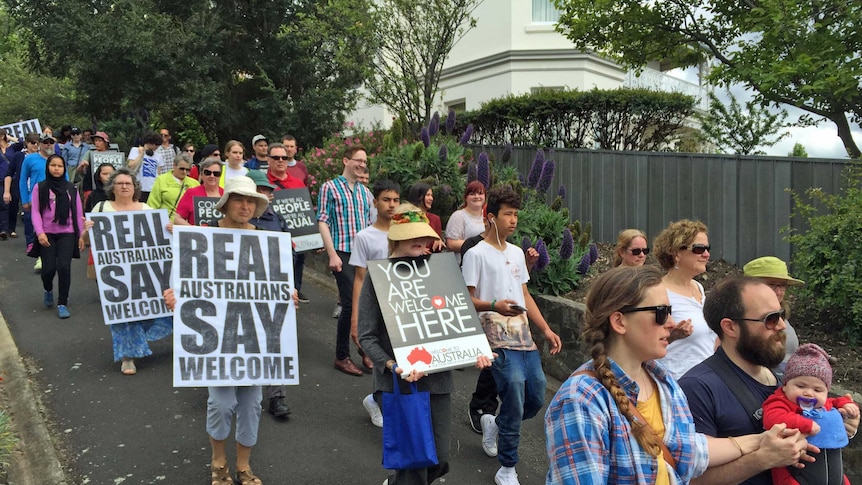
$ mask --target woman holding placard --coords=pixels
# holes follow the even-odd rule
[[[112,339],[114,362],[121,362],[121,372],[125,375],[134,375],[137,371],[134,359],[153,355],[148,342],[158,340],[171,335],[173,328],[171,317],[162,317],[143,321],[118,323],[110,325]],[[105,189],[108,199],[94,205],[92,213],[109,212],[152,210],[147,204],[139,202],[140,190],[140,183],[131,171],[125,167],[112,172],[105,185]],[[95,224],[91,221],[86,221],[84,227],[88,230]]]
[[[437,463],[423,468],[397,469],[384,483],[388,485],[405,484],[429,484],[448,472],[449,447],[451,436],[451,393],[454,387],[450,370],[428,375],[415,369],[404,377],[404,370],[395,362],[393,350],[371,278],[367,275],[361,291],[359,306],[359,338],[361,346],[373,362],[375,400],[379,400],[381,392],[393,393],[394,389],[393,373],[409,383],[421,380],[418,386],[419,392],[430,392],[430,416],[436,451]],[[410,204],[401,204],[392,218],[388,235],[390,258],[421,257],[428,243],[441,239],[429,224],[426,214],[419,208]],[[479,356],[475,365],[479,368],[490,367],[491,361],[485,356]],[[409,394],[409,387],[401,382],[399,386],[401,394]],[[384,429],[388,424],[387,410],[384,406]],[[417,420],[428,416],[414,416]]]
[[[202,185],[189,189],[183,195],[177,206],[173,221],[177,225],[196,225],[194,199],[196,197],[221,197],[225,190],[219,186],[219,182],[223,168],[218,158],[214,157],[205,158],[200,164]]]

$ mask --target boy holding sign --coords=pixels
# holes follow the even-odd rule
[[[497,485],[518,485],[515,467],[519,459],[518,450],[522,420],[534,417],[543,406],[547,380],[541,366],[540,354],[531,334],[529,321],[533,322],[550,344],[550,354],[557,354],[561,348],[561,340],[548,326],[527,289],[529,277],[523,251],[505,240],[516,230],[521,202],[519,195],[508,185],[489,190],[486,217],[490,226],[483,240],[465,254],[462,269],[465,281],[491,347],[498,356],[491,367],[501,402],[499,415],[486,414],[481,417],[483,432],[483,450],[490,456],[497,456],[501,467],[494,477]]]

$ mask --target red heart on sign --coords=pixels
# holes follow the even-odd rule
[[[445,300],[440,296],[433,296],[431,300],[432,306],[437,309],[443,308],[445,305]]]

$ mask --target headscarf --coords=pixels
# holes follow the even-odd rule
[[[44,214],[49,205],[50,199],[49,191],[54,193],[55,197],[55,215],[54,222],[64,226],[68,224],[71,206],[70,201],[70,189],[75,188],[72,184],[66,180],[66,167],[64,159],[58,155],[50,155],[46,161],[45,172],[46,176],[45,180],[39,183],[40,213]],[[63,168],[63,173],[58,177],[52,176],[48,166],[53,159],[58,159],[62,162]]]
[[[111,163],[102,163],[94,173],[95,174],[93,183],[94,187],[88,196],[85,212],[90,212],[100,202],[108,200],[108,196],[104,189],[105,189],[104,185],[99,175],[103,167],[109,166],[113,172],[114,168]]]

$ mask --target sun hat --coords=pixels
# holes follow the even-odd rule
[[[805,376],[816,377],[826,384],[827,388],[831,387],[833,372],[830,361],[830,356],[826,351],[816,344],[807,343],[800,346],[787,362],[783,379],[785,383],[796,377]]]
[[[257,192],[255,182],[250,178],[246,176],[236,176],[226,181],[223,195],[216,204],[215,208],[224,214],[223,208],[232,194],[251,197],[255,198],[256,208],[253,217],[259,217],[266,209],[269,203],[268,197]]]
[[[273,190],[277,187],[270,182],[267,176],[263,171],[257,170],[249,170],[246,176],[252,179],[258,187],[266,187]]]
[[[101,138],[107,143],[109,143],[109,138],[107,133],[103,131],[99,131],[92,135],[91,134],[91,138],[97,138],[95,137]]]
[[[436,239],[440,239],[440,237],[430,225],[427,215],[420,209],[414,205],[405,203],[398,208],[390,221],[390,227],[387,238],[391,241],[400,241],[423,237],[428,237]]]
[[[789,286],[800,286],[806,283],[801,280],[793,278],[788,274],[787,265],[783,260],[773,256],[765,256],[751,261],[744,265],[743,270],[745,276],[764,278],[772,278],[785,280]]]

